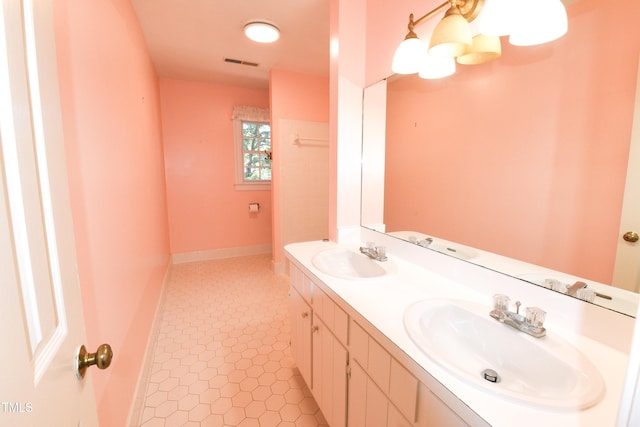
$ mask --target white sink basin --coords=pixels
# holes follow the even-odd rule
[[[322,272],[337,278],[356,279],[366,279],[379,278],[391,274],[395,271],[395,264],[389,260],[381,262],[373,260],[358,251],[342,248],[334,248],[317,253],[312,259],[312,265]]]
[[[553,334],[540,338],[531,337],[489,317],[490,307],[468,302],[444,299],[432,299],[419,302],[409,307],[404,313],[404,325],[411,339],[427,357],[461,379],[477,387],[500,396],[532,404],[561,409],[584,409],[597,403],[604,396],[605,387],[601,376],[593,364],[579,351],[567,342]],[[491,382],[484,378],[483,373],[488,368],[498,373],[498,382]]]

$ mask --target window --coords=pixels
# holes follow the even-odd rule
[[[235,107],[233,116],[234,124],[234,131],[236,167],[236,177],[235,188],[241,190],[249,190],[270,189],[271,179],[271,133],[268,110],[249,107]]]
[[[243,155],[243,180],[246,182],[271,181],[271,150],[270,127],[269,123],[242,121]]]

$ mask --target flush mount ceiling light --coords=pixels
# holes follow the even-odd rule
[[[567,30],[567,16],[565,7],[560,0],[449,0],[414,21],[414,14],[409,15],[408,33],[395,52],[392,65],[393,72],[399,74],[408,74],[417,73],[424,78],[437,78],[452,74],[451,62],[455,61],[462,65],[479,64],[499,58],[501,54],[501,43],[499,37],[509,35],[510,44],[521,46],[528,46],[546,43],[561,37]],[[431,34],[428,46],[416,35],[414,29],[434,16],[446,10],[444,16]],[[432,71],[427,68],[443,63],[433,58],[443,58],[448,60],[445,72],[440,69]],[[470,23],[479,18],[479,33],[473,34]]]
[[[261,43],[270,43],[274,42],[278,39],[280,34],[278,29],[275,25],[265,22],[261,22],[255,21],[247,24],[244,28],[244,32],[247,37],[252,40]]]

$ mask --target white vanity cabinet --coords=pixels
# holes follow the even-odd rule
[[[312,318],[311,309],[301,296],[293,288],[289,292],[289,309],[291,329],[291,353],[304,380],[311,387],[312,383],[311,370],[311,344],[312,340],[311,335],[311,324]]]
[[[409,426],[415,421],[418,384],[418,380],[411,375],[373,338],[353,319],[350,323],[350,348],[349,417],[349,425],[359,425],[368,427],[385,426]],[[394,399],[391,398],[393,384]]]
[[[290,279],[291,351],[301,373],[331,427],[440,427],[489,426],[420,367],[413,362],[390,341],[323,283],[290,258]],[[462,418],[450,406],[464,413]],[[441,400],[442,396],[447,399],[447,405]]]
[[[347,372],[348,354],[346,349],[333,335],[330,329],[314,314],[313,337],[313,376],[314,380],[312,392],[327,421],[330,426],[341,427],[346,426],[347,398]]]
[[[348,418],[350,426],[383,427],[443,427],[462,427],[469,426],[452,410],[430,391],[428,387],[401,363],[393,357],[389,351],[375,339],[355,320],[351,320],[349,345],[350,357],[349,406]]]
[[[348,319],[347,314],[332,301],[309,277],[292,263],[290,268],[291,284],[289,299],[291,330],[291,352],[305,381],[309,387],[324,416],[331,427],[345,427],[347,408],[347,375],[348,355],[346,347],[347,343]]]

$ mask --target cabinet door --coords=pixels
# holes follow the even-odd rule
[[[311,355],[311,347],[312,343],[311,334],[311,325],[312,315],[310,307],[300,295],[292,286],[289,291],[289,307],[291,338],[291,353],[303,378],[309,387],[312,388]]]
[[[468,425],[450,408],[428,389],[426,385],[419,383],[418,416],[418,424],[427,427],[438,427],[442,426],[459,427],[468,427]]]
[[[405,419],[401,413],[393,404],[389,403],[388,408],[388,416],[387,427],[412,427],[411,423]],[[439,427],[445,426],[450,427],[446,424],[443,424]]]
[[[312,329],[313,333],[313,365],[313,375],[314,379],[312,391],[315,398],[326,419],[331,427],[346,427],[347,379],[347,361],[348,355],[347,351],[315,313]]]
[[[368,382],[367,376],[363,368],[352,357],[351,359],[349,368],[348,385],[348,426],[352,427],[361,426],[366,426],[366,404],[367,380]]]

